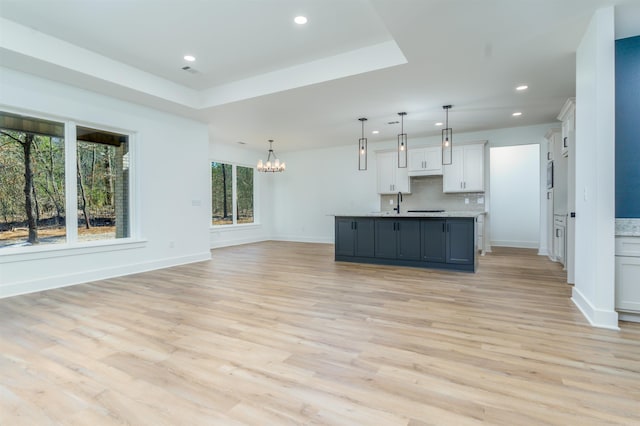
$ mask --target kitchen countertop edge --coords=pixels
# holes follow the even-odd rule
[[[333,214],[329,216],[342,217],[351,217],[396,218],[457,218],[455,217],[464,218],[475,218],[479,216],[487,214],[487,212],[456,211],[455,211],[444,211],[446,212],[430,213],[402,213],[398,214],[394,213],[380,212],[349,214]]]

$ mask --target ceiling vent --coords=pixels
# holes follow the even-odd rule
[[[197,74],[200,72],[198,71],[192,67],[188,66],[185,66],[181,68],[181,69],[189,73],[193,74]]]

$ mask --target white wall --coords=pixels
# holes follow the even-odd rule
[[[396,140],[369,144],[368,171],[357,171],[357,140],[358,134],[356,128],[354,135],[354,143],[347,146],[305,151],[284,153],[280,156],[287,161],[287,171],[273,179],[274,208],[273,213],[273,238],[293,241],[334,242],[333,214],[359,214],[380,210],[379,196],[376,191],[376,150],[396,148]],[[536,144],[541,143],[547,130],[552,124],[510,128],[477,132],[454,134],[454,143],[468,141],[488,140],[488,147]],[[413,138],[409,132],[409,147],[439,144],[441,137]],[[490,188],[489,169],[488,165],[489,157],[487,152],[485,174],[486,189]],[[491,210],[489,210],[487,232],[490,232]],[[489,195],[487,190],[487,208],[491,209]]]
[[[618,316],[614,308],[615,300],[614,245],[615,223],[614,177],[615,169],[615,115],[614,10],[612,6],[596,11],[577,51],[576,68],[576,84],[575,201],[576,212],[575,227],[575,285],[573,289],[572,299],[592,324],[600,327],[617,328]]]
[[[505,147],[491,147],[490,152],[490,169],[492,217],[492,224],[491,241],[494,246],[533,248],[539,248],[540,224],[540,146],[536,144]]]
[[[79,245],[75,248],[50,247],[31,250],[26,247],[23,254],[0,254],[0,297],[40,290],[202,260],[210,258],[208,235],[208,206],[210,201],[207,127],[200,123],[4,68],[0,68],[0,107],[23,112],[74,120],[84,124],[102,126],[134,132],[135,170],[137,201],[138,233],[141,241],[127,244],[104,245],[98,249]]]
[[[273,204],[271,188],[273,180],[280,178],[281,174],[267,173],[259,173],[254,169],[255,176],[254,199],[254,224],[248,224],[217,226],[209,228],[209,237],[210,247],[214,248],[269,240],[271,236],[271,218],[273,214]],[[251,150],[240,146],[216,143],[212,140],[209,145],[209,161],[225,162],[254,168],[259,158],[266,159],[267,147],[265,143],[265,150],[260,152]]]

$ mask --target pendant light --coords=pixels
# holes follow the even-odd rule
[[[260,172],[281,172],[285,171],[286,167],[285,163],[280,161],[273,150],[272,147],[273,140],[269,140],[270,147],[269,145],[268,156],[265,164],[260,158],[257,165],[257,170]]]
[[[452,128],[449,127],[448,122],[448,112],[452,105],[444,105],[443,108],[445,110],[446,114],[445,128],[442,131],[442,165],[452,165],[452,154],[453,142],[452,137],[453,135]]]
[[[367,170],[367,138],[364,137],[364,123],[368,119],[363,117],[358,119],[361,123],[362,129],[362,135],[358,143],[358,170],[361,171]]]
[[[403,129],[403,122],[404,116],[408,114],[405,112],[399,112],[398,114],[401,118],[401,132],[398,136],[398,148],[397,146],[398,154],[398,168],[407,168],[407,159],[408,155],[407,153],[408,149],[407,140],[407,135]]]

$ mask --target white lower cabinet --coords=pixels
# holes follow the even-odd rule
[[[567,215],[554,215],[554,223],[553,230],[554,228],[553,239],[553,249],[554,257],[555,261],[562,263],[563,267],[565,265],[566,253],[566,225]]]
[[[621,319],[640,322],[640,237],[616,237],[615,276],[616,289],[615,294],[615,300],[616,309],[621,312]],[[624,315],[628,313],[632,315]]]
[[[398,157],[396,151],[390,152],[377,153],[376,157],[377,171],[377,188],[379,194],[395,194],[399,192],[406,193],[410,193],[410,182],[408,174],[408,168],[398,168]]]

